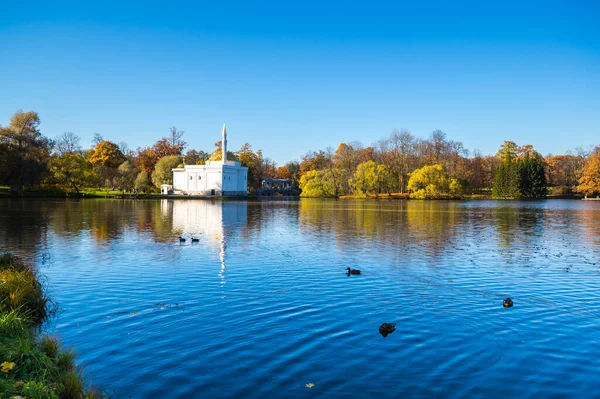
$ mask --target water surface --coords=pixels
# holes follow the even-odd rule
[[[92,200],[76,201],[30,201],[0,200],[0,250],[16,251],[37,263],[62,311],[47,328],[75,348],[90,380],[112,392],[114,398],[324,397],[578,397],[591,395],[600,389],[600,203],[579,201],[502,202],[340,201],[306,200],[293,202],[147,201]],[[382,322],[397,322],[397,330],[385,339],[377,331]],[[361,276],[345,276],[346,267],[362,269]],[[179,243],[179,235],[198,238],[200,243]],[[510,295],[515,307],[504,309],[501,301]]]

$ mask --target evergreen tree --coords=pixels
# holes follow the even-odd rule
[[[528,152],[518,163],[519,169],[520,185],[519,183],[521,197],[526,198],[541,198],[545,197],[547,193],[546,178],[543,166],[543,158],[538,154],[530,155]]]
[[[495,178],[492,193],[494,198],[521,198],[520,185],[521,185],[520,180],[519,166],[517,162],[512,160],[504,163],[498,167]]]

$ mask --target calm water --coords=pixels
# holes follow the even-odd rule
[[[1,201],[0,206],[0,250],[15,250],[33,260],[47,278],[51,293],[63,311],[47,328],[75,348],[90,380],[114,393],[113,398],[272,397],[541,397],[578,397],[600,394],[600,202],[568,201],[517,202],[414,202],[304,200],[297,202],[128,201],[109,200],[61,201]],[[397,322],[397,330],[385,339],[377,331],[382,322]],[[178,243],[178,235],[199,237],[200,243]],[[347,266],[362,269],[362,276],[345,276]],[[515,307],[504,309],[501,301],[510,295]]]

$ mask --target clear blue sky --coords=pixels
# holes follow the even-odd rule
[[[439,128],[468,148],[494,154],[504,139],[533,144],[541,153],[562,153],[578,145],[600,144],[600,1],[482,1],[372,2],[280,1],[266,2],[90,1],[30,1],[0,0],[0,124],[6,124],[16,109],[35,110],[41,115],[43,133],[51,138],[67,130],[79,134],[87,148],[95,131],[114,142],[126,141],[131,148],[152,144],[174,126],[186,131],[185,139],[195,149],[212,150],[223,122],[227,122],[230,148],[237,149],[246,141],[280,164],[312,150],[358,139],[368,145],[397,128],[407,128],[419,137]]]

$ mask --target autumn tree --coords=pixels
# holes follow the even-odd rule
[[[581,178],[579,180],[578,191],[588,196],[600,195],[600,146],[597,146],[591,154],[587,158],[584,165]]]
[[[124,194],[127,191],[132,191],[134,187],[137,175],[136,167],[129,161],[125,161],[118,167],[119,179],[119,187]]]
[[[59,156],[54,157],[49,161],[48,168],[55,182],[59,185],[65,187],[72,187],[78,195],[79,193],[79,188],[85,184],[85,176],[86,162],[80,154],[66,152]]]
[[[250,144],[245,142],[242,146],[235,154],[242,166],[248,167],[248,187],[250,191],[261,188],[262,179],[265,177],[265,161],[261,150],[253,152]]]
[[[206,160],[210,159],[209,158],[209,154],[201,150],[202,151],[197,151],[193,149],[187,151],[184,157],[184,163],[187,165],[193,165],[204,164]]]
[[[300,188],[302,191],[301,195],[307,197],[331,197],[335,196],[334,180],[330,170],[326,169],[327,170],[310,170],[303,174],[300,179]]]
[[[49,159],[52,142],[42,135],[39,129],[40,121],[38,114],[32,111],[26,112],[19,110],[13,114],[8,126],[0,128],[0,147],[3,151],[2,157],[3,179],[11,183],[11,191],[21,193],[25,185],[39,182]]]
[[[135,190],[139,192],[144,192],[148,191],[150,185],[150,181],[148,176],[148,172],[142,171],[137,174],[137,176],[134,185]]]
[[[437,164],[423,167],[412,172],[410,176],[407,188],[410,193],[410,198],[421,199],[432,199],[448,197],[455,197],[461,195],[463,189],[457,179],[449,177],[441,164]]]
[[[107,140],[103,140],[96,145],[94,149],[90,150],[88,157],[88,161],[92,164],[97,175],[99,185],[107,187],[113,187],[118,181],[118,173],[117,168],[126,160],[125,157],[115,143]]]
[[[578,180],[583,167],[583,158],[577,155],[550,155],[544,158],[544,168],[546,172],[547,181],[549,186],[557,187],[561,187],[563,191],[571,191],[571,189],[578,185]]]
[[[173,184],[173,174],[172,169],[178,168],[176,167],[183,162],[183,158],[178,155],[169,155],[171,156],[166,156],[160,159],[157,163],[153,173],[152,174],[152,181],[155,187],[159,187],[163,184]]]
[[[370,194],[386,192],[386,193],[391,194],[392,190],[397,187],[398,178],[388,166],[369,160],[358,165],[353,177],[350,180],[350,186],[354,188],[355,193],[360,194]]]
[[[146,147],[138,149],[137,160],[139,170],[145,171],[149,174],[152,174],[159,159],[170,155],[181,156],[187,144],[182,138],[184,132],[172,127],[169,132],[169,135],[159,140],[151,147]]]

